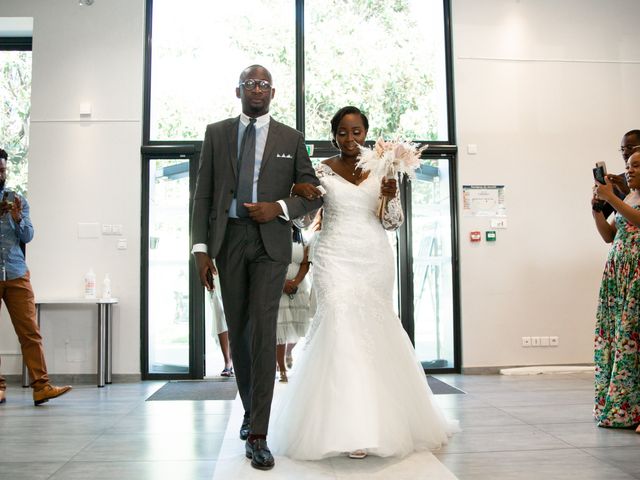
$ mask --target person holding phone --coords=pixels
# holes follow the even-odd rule
[[[640,147],[640,130],[632,130],[625,133],[621,141],[620,151],[625,164],[633,153],[639,151]],[[627,184],[625,173],[619,174],[607,174],[606,176],[612,184],[617,195],[620,199],[624,199],[629,194],[630,190]],[[593,207],[595,210],[602,209],[603,215],[607,218],[616,210],[608,203],[603,201],[599,201],[594,203]]]
[[[626,174],[630,193],[621,201],[614,189],[614,185],[607,176],[604,184],[597,184],[591,204],[596,202],[596,196],[613,207],[618,214],[609,222],[602,211],[592,211],[597,230],[605,242],[612,244],[605,266],[600,289],[596,318],[594,358],[596,367],[594,416],[600,427],[628,428],[633,427],[640,433],[640,350],[640,250],[638,246],[640,242],[640,152],[631,154],[627,161]]]
[[[30,385],[33,390],[33,399],[36,406],[67,393],[73,387],[69,386],[55,386],[50,383],[47,370],[42,339],[36,319],[35,298],[30,281],[30,277],[21,243],[26,244],[33,238],[34,230],[29,215],[29,206],[27,200],[20,195],[5,189],[8,155],[5,150],[0,149],[0,221],[0,299],[8,311],[21,347],[21,351],[31,379]],[[0,375],[0,404],[5,403],[6,379]]]

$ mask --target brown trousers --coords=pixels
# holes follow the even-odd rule
[[[49,383],[42,339],[36,318],[35,298],[30,281],[30,275],[28,271],[23,277],[5,281],[0,281],[0,298],[6,306],[20,344],[24,362],[28,369],[31,380],[31,387],[37,390]],[[6,382],[4,377],[0,376],[0,390],[6,390]]]

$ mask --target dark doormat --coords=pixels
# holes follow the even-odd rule
[[[147,399],[147,401],[174,401],[178,400],[194,401],[217,400],[234,400],[237,393],[237,386],[234,378],[224,379],[198,380],[171,381],[163,386]]]
[[[427,375],[427,380],[430,388],[435,395],[452,394],[465,394],[465,392],[454,387],[434,377]]]

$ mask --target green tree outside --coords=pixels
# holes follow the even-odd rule
[[[416,13],[414,0],[315,0],[305,5],[305,137],[311,141],[330,140],[329,122],[334,113],[344,105],[354,105],[366,112],[371,122],[370,140],[378,137],[430,141],[438,139],[439,123],[447,116],[441,112],[443,91],[438,91],[434,74],[445,66],[437,62],[445,40],[424,27]],[[157,36],[172,35],[171,40],[158,38],[156,60],[161,63],[171,64],[185,85],[191,85],[191,76],[205,76],[214,55],[217,68],[213,76],[231,67],[229,61],[236,58],[251,58],[268,66],[274,74],[276,93],[271,110],[274,117],[290,125],[295,125],[295,26],[291,15],[284,14],[294,8],[291,0],[253,0],[249,9],[239,11],[231,6],[227,11],[222,3],[208,6],[199,0],[192,0],[185,5],[185,16],[190,10],[207,19],[210,29],[199,28],[199,19],[191,15],[188,25],[178,34],[175,29],[181,20],[174,17],[164,33],[154,30]],[[180,92],[180,79],[171,88],[166,69],[155,81],[163,83],[159,96],[152,96],[152,110],[157,120],[151,129],[160,140],[201,139],[206,123],[237,114],[237,99],[222,92],[213,87],[201,92],[202,101],[194,102],[189,92]],[[268,10],[273,13],[269,22],[264,22],[263,12]],[[211,8],[212,15],[205,15],[205,8]],[[158,8],[167,0],[156,0]]]
[[[8,162],[9,175],[7,183],[13,190],[26,195],[27,188],[29,141],[29,131],[31,104],[31,51],[0,51],[0,116],[2,120],[0,124],[0,147],[7,151],[9,157]]]

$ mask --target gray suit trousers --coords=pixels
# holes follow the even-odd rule
[[[258,225],[249,220],[243,221],[229,219],[221,249],[216,257],[225,314],[228,327],[231,352],[239,391],[246,414],[250,415],[251,433],[267,435],[276,369],[276,329],[279,304],[288,265],[274,260],[265,251]]]

